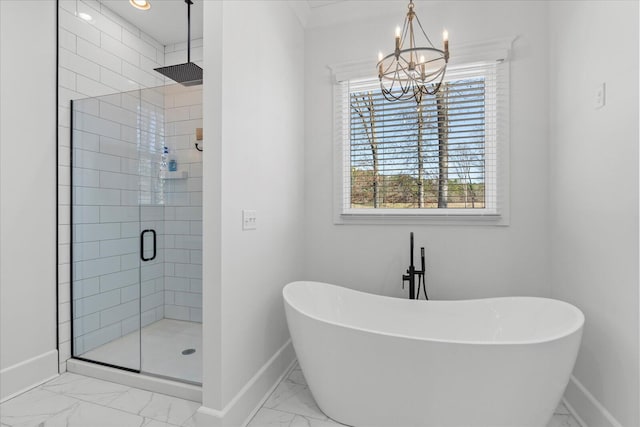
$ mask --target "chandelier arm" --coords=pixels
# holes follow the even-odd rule
[[[407,35],[408,29],[409,31],[408,19],[406,16],[403,23],[403,26],[401,36],[401,40],[400,47],[401,45],[401,48],[404,43]]]
[[[445,59],[443,58],[435,58],[424,62],[424,64],[428,64],[434,62],[442,61]],[[446,65],[446,62],[445,63]]]
[[[440,75],[444,76],[445,68],[442,68],[429,74],[426,74],[424,79],[426,82],[427,78],[433,77],[435,78],[428,81],[432,81]]]
[[[402,62],[407,66],[409,66],[410,62],[409,62],[401,55],[400,55],[397,62],[400,64],[400,59],[402,59]],[[403,52],[402,50],[401,53]]]
[[[409,87],[411,83],[411,79],[405,79],[401,77],[401,71],[404,72],[404,71],[405,70],[401,69],[400,70],[395,72],[397,77],[393,80],[392,86],[393,88],[393,83],[397,82],[402,92],[405,93],[407,92]],[[406,71],[405,74],[406,76]]]
[[[385,76],[393,66],[393,62],[391,62],[385,70],[383,67],[383,71],[382,75]]]
[[[423,28],[419,19],[417,15],[414,15],[415,18],[422,33],[427,40],[431,47],[433,48],[435,47],[426,33]]]
[[[434,95],[439,91],[441,86],[443,82],[444,76],[444,72],[441,76],[440,81],[436,84],[434,84],[434,88],[433,91],[429,91],[424,85],[425,89],[429,95]]]
[[[386,79],[387,80],[410,81],[416,80],[416,79],[408,73],[406,69],[398,68],[390,73],[386,73],[379,77]],[[431,77],[436,77],[442,74],[446,71],[446,66],[443,66],[432,72],[425,74],[424,78],[421,77],[417,80],[423,81],[432,81]]]

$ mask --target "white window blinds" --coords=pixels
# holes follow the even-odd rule
[[[444,83],[436,95],[425,95],[421,100],[387,101],[382,95],[377,78],[344,81],[337,83],[335,97],[336,129],[340,147],[341,179],[341,215],[387,214],[391,215],[499,215],[502,198],[499,182],[499,140],[503,133],[499,125],[506,115],[507,78],[499,60],[448,69]]]

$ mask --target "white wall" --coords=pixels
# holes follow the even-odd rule
[[[55,137],[55,109],[56,101],[55,60],[56,5],[54,1],[33,2],[17,1],[1,1],[0,7],[0,127],[0,400],[57,374],[56,328],[55,195],[56,152]]]
[[[205,6],[205,68],[204,124],[214,138],[205,145],[204,198],[204,250],[205,350],[207,354],[204,369],[204,406],[215,409],[225,408],[246,384],[256,375],[289,339],[281,298],[281,289],[286,283],[302,277],[303,157],[303,30],[292,10],[283,2],[229,2]],[[242,231],[242,209],[257,210],[257,230]],[[213,29],[218,19],[222,20],[222,46],[214,45],[221,35]],[[276,378],[272,379],[251,404],[255,405]],[[220,59],[214,57],[220,47],[222,63],[221,69],[215,69]],[[221,127],[211,126],[221,113]],[[219,271],[214,270],[217,255],[221,257]],[[221,133],[219,146],[216,140],[217,128]],[[217,345],[212,338],[219,334],[221,338]],[[218,193],[221,205],[214,205]],[[218,12],[222,17],[210,21]],[[284,373],[282,366],[276,376]],[[220,322],[220,332],[214,330]]]
[[[282,305],[281,289],[288,282],[300,278],[302,274],[301,230],[303,207],[303,30],[294,14],[284,2],[224,2],[223,24],[222,160],[222,286],[222,402],[226,404],[289,338]],[[242,209],[257,210],[257,230],[242,231]],[[248,59],[251,66],[238,66]]]
[[[638,50],[638,1],[618,2],[607,1],[581,2],[552,2],[549,10],[551,49],[550,85],[551,148],[550,153],[551,175],[550,183],[551,205],[550,233],[552,246],[552,296],[571,302],[583,310],[586,320],[582,345],[574,372],[574,378],[567,391],[567,397],[588,426],[640,426],[638,379],[638,266]],[[606,83],[606,105],[600,109],[594,108],[595,90],[600,83]],[[580,384],[601,404],[602,409],[580,389]],[[616,420],[607,419],[606,411]]]
[[[549,293],[548,242],[546,236],[548,199],[547,92],[539,89],[547,86],[547,52],[546,5],[540,2],[421,2],[416,5],[416,11],[426,31],[437,40],[444,26],[449,31],[451,54],[456,55],[455,44],[488,41],[492,39],[517,36],[510,61],[511,83],[510,159],[511,163],[511,218],[509,226],[359,225],[334,225],[332,183],[333,163],[332,80],[327,66],[374,57],[379,49],[386,50],[393,48],[393,32],[406,12],[406,2],[380,2],[367,2],[365,19],[309,29],[306,34],[305,53],[305,244],[305,278],[338,284],[379,294],[402,296],[408,293],[400,288],[402,274],[409,265],[409,231],[415,231],[416,247],[425,246],[427,257],[427,285],[431,297],[439,299],[464,298],[500,295],[545,295]],[[354,4],[362,6],[362,2],[344,2],[345,15]]]

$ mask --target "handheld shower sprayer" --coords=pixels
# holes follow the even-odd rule
[[[427,300],[429,299],[427,295],[426,288],[426,279],[425,252],[425,248],[421,246],[421,269],[420,274],[418,280],[418,297],[419,299],[420,291],[420,279],[422,279],[422,288],[424,292],[425,298]]]

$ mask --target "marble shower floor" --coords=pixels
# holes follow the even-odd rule
[[[204,427],[196,425],[195,414],[201,404],[70,373],[65,373],[57,378],[18,396],[0,405],[0,427]],[[276,388],[246,427],[334,427],[343,425],[327,418],[318,408],[309,390],[301,370],[296,365]],[[564,405],[560,404],[547,427],[581,427]]]
[[[107,363],[117,366],[139,369],[143,372],[196,383],[202,383],[202,324],[198,323],[168,319],[162,319],[142,328],[142,334],[134,332],[81,355],[85,359]],[[195,353],[187,355],[181,354],[184,349],[196,349]]]

